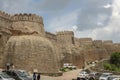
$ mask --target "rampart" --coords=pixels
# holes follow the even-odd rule
[[[58,32],[55,34],[48,32],[44,30],[44,25],[42,17],[34,14],[18,14],[12,15],[12,16],[4,12],[0,11],[0,53],[1,51],[0,58],[0,67],[2,67],[6,62],[2,61],[6,58],[3,55],[4,50],[7,50],[3,48],[5,48],[9,49],[7,54],[8,56],[7,61],[8,59],[8,58],[13,59],[17,64],[14,65],[17,66],[21,66],[21,68],[26,69],[26,70],[31,67],[36,68],[36,67],[40,68],[40,71],[43,70],[43,67],[46,69],[44,70],[50,72],[50,69],[54,69],[55,66],[54,65],[60,64],[60,65],[64,63],[70,62],[77,66],[81,68],[82,67],[86,65],[84,63],[88,61],[93,61],[108,57],[110,53],[117,51],[119,51],[120,53],[120,43],[118,43],[112,44],[114,43],[110,40],[103,41],[101,40],[94,40],[93,42],[92,38],[78,38],[74,37],[74,32],[72,31],[62,31]],[[8,53],[10,53],[14,53],[14,57],[12,56],[10,57]],[[20,60],[22,60],[24,61],[19,63],[21,64],[18,64]],[[29,62],[29,65],[23,65],[27,63],[28,64]],[[54,67],[49,67],[49,65],[51,65]],[[39,64],[36,64],[36,62],[39,62]],[[18,57],[22,55],[22,58],[20,57]],[[43,66],[41,66],[42,65],[43,63]],[[55,54],[55,58],[54,56]],[[58,59],[58,63],[57,61]],[[22,67],[21,65],[22,63]]]
[[[34,14],[28,14],[24,13],[24,14],[19,13],[21,14],[16,14],[11,17],[11,18],[14,22],[19,21],[24,21],[37,22],[43,24],[43,20],[42,17]]]
[[[92,38],[80,38],[79,41],[80,41],[80,45],[82,46],[91,47],[89,46],[93,45],[93,43]]]
[[[111,40],[104,40],[103,43],[104,45],[109,44],[113,44],[113,41]]]
[[[47,38],[57,40],[56,35],[52,33],[46,31],[46,36]]]
[[[96,48],[99,48],[103,46],[102,40],[94,40],[93,43]]]
[[[57,42],[61,44],[62,45],[70,46],[70,45],[75,43],[74,40],[74,35],[73,31],[59,31],[61,32],[57,32],[56,36],[57,34]]]
[[[38,16],[34,14],[28,14],[24,13],[26,14],[17,14],[13,15],[11,19],[12,19],[13,22],[12,25],[13,30],[18,30],[24,33],[31,33],[35,32],[39,35],[41,36],[45,36],[44,26],[42,17],[40,16]]]
[[[10,28],[12,25],[11,16],[8,14],[4,12],[0,11],[0,29],[5,28]]]
[[[56,33],[58,34],[56,35],[74,35],[74,32],[72,31],[61,31]]]
[[[46,34],[46,38],[48,38],[51,42],[56,44],[57,40],[57,38],[55,34],[51,33],[46,31],[45,34]]]
[[[0,11],[0,17],[6,19],[10,20],[11,18],[11,16],[7,13]]]

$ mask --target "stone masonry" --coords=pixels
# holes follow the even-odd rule
[[[99,40],[93,40],[90,38],[78,38],[74,37],[74,35],[73,31],[60,31],[55,34],[45,31],[44,28],[43,18],[40,16],[33,14],[19,14],[11,15],[7,13],[0,11],[0,66],[1,68],[5,68],[5,64],[7,63],[11,63],[14,64],[15,68],[20,69],[24,69],[29,71],[33,71],[36,70],[41,73],[58,73],[60,68],[62,67],[64,63],[70,63],[78,67],[79,68],[83,68],[87,63],[98,60],[98,61],[105,58],[109,58],[110,54],[114,52],[120,52],[120,43],[114,43],[110,40],[105,41]]]

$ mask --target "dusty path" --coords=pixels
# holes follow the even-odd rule
[[[80,69],[76,69],[78,70],[75,70],[63,73],[63,76],[55,77],[42,76],[41,75],[41,80],[72,80],[72,79],[77,77],[78,73],[82,70]]]

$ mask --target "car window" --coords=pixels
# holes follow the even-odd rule
[[[12,73],[13,76],[17,76],[17,74],[13,72]]]

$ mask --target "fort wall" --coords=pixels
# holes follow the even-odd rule
[[[80,41],[80,45],[83,46],[88,47],[88,48],[92,46],[93,44],[92,38],[81,38],[79,39]]]
[[[104,40],[103,43],[104,45],[109,44],[113,44],[113,41],[111,40]]]
[[[56,44],[57,42],[57,36],[54,34],[46,31],[45,34],[46,32],[46,38],[50,40],[53,44]]]
[[[79,67],[80,68],[82,68],[85,64],[85,62],[98,60],[108,57],[113,52],[120,52],[120,43],[115,43],[115,44],[110,40],[103,41],[101,40],[94,40],[93,42],[92,38],[78,38],[74,37],[74,32],[72,31],[60,31],[55,34],[48,32],[44,30],[44,25],[42,17],[34,14],[21,14],[10,15],[4,12],[1,12],[0,10],[0,67],[6,63],[2,63],[4,58],[3,54],[5,50],[4,49],[9,40],[10,37],[11,41],[9,44],[13,46],[6,46],[11,49],[16,48],[18,51],[14,57],[16,57],[20,58],[20,54],[21,54],[25,57],[22,58],[30,56],[29,57],[29,61],[25,63],[33,64],[38,61],[39,60],[40,60],[40,64],[34,65],[34,67],[38,67],[42,69],[41,64],[45,65],[47,67],[49,64],[44,64],[45,62],[50,61],[53,57],[53,56],[57,55],[57,57],[52,61],[51,62],[59,60],[58,61],[57,63],[61,65],[66,62],[70,62]],[[15,66],[21,66],[22,69],[26,69],[30,68],[29,66],[25,67],[26,65],[21,64],[24,66],[19,65],[17,61],[20,61],[16,58],[16,60],[17,65]],[[32,55],[34,55],[34,57],[29,55],[29,53]],[[11,55],[11,59],[13,59],[14,61],[14,59]],[[14,47],[15,44],[18,47]],[[52,66],[54,63],[50,63]],[[48,58],[47,57],[51,58],[48,60],[47,60]],[[22,46],[26,46],[25,48]],[[47,54],[52,53],[49,55]],[[46,60],[43,59],[46,58]],[[35,62],[31,62],[34,61],[36,61]],[[14,54],[9,54],[12,55]],[[38,58],[35,57],[37,56]],[[37,51],[37,55],[36,53]]]
[[[11,27],[12,24],[11,17],[10,15],[4,12],[0,11],[0,29],[4,28],[8,28]]]
[[[102,40],[94,40],[93,43],[96,48],[101,48],[103,45]]]
[[[13,15],[11,19],[12,19],[13,23],[12,26],[13,30],[19,30],[26,33],[26,32],[29,33],[36,32],[41,36],[45,36],[44,26],[42,17],[32,14],[16,14],[14,15]]]
[[[57,34],[57,41],[59,44],[68,46],[69,45],[75,44],[74,38],[74,34],[73,31],[59,31],[61,32],[57,32],[56,36]]]

